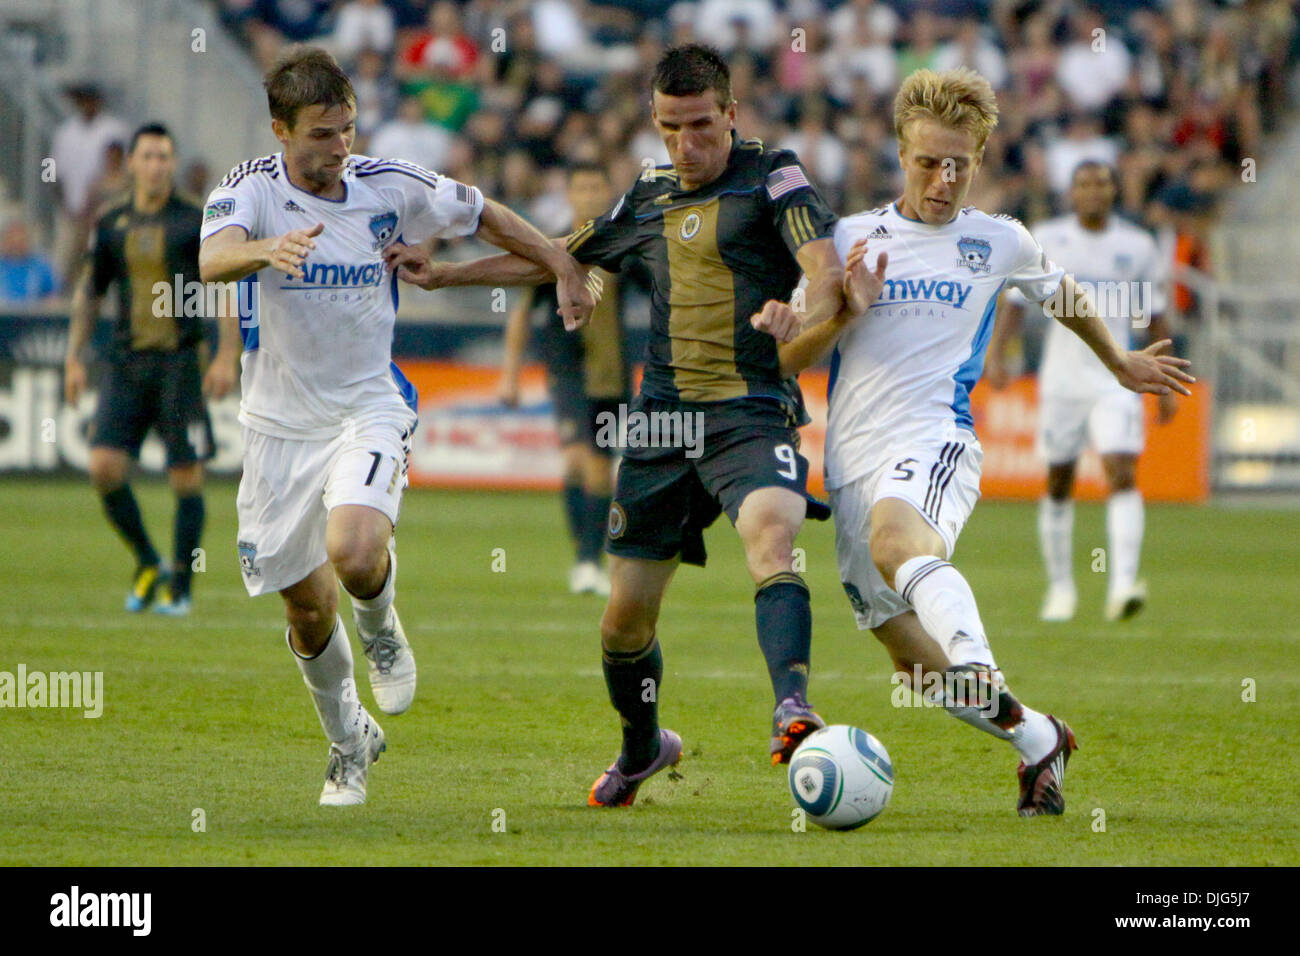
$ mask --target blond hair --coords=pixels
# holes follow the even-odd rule
[[[914,119],[933,119],[948,127],[972,133],[975,137],[977,152],[982,149],[998,121],[998,108],[994,91],[989,81],[976,71],[965,66],[937,73],[927,69],[917,69],[905,79],[894,101],[894,120],[895,132],[901,143],[906,124]]]

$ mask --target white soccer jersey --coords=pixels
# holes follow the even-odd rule
[[[268,266],[254,275],[253,315],[240,317],[243,336],[241,423],[257,431],[282,438],[323,439],[338,435],[348,420],[392,410],[400,414],[415,401],[413,391],[390,360],[399,280],[385,269],[380,251],[399,238],[410,245],[431,237],[465,236],[476,231],[484,199],[478,190],[403,161],[350,156],[342,176],[347,195],[336,201],[315,196],[289,182],[282,153],[245,162],[234,168],[208,197],[201,232],[203,240],[231,224],[243,227],[253,241],[324,223],[324,229],[303,266],[304,279],[294,279]]]
[[[905,217],[892,205],[840,219],[833,240],[842,262],[857,239],[868,238],[867,266],[873,268],[879,251],[889,253],[885,287],[878,301],[842,335],[832,358],[825,457],[827,488],[836,489],[873,470],[894,450],[949,441],[959,428],[974,432],[968,396],[979,377],[992,329],[996,299],[1004,284],[1021,290],[1031,301],[1042,302],[1056,290],[1064,273],[1045,254],[1024,226],[1012,217],[989,215],[971,207],[963,208],[951,223],[936,226]]]
[[[1034,228],[1032,233],[1050,259],[1065,269],[1089,294],[1112,335],[1123,349],[1130,349],[1135,316],[1163,312],[1165,308],[1164,275],[1155,241],[1145,230],[1113,214],[1102,231],[1086,230],[1073,215],[1045,221]],[[1125,391],[1082,339],[1056,321],[1050,319],[1039,376],[1040,394],[1066,398],[1094,398],[1111,391]]]

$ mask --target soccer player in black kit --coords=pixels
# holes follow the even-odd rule
[[[86,265],[75,293],[65,365],[65,399],[75,406],[88,382],[82,352],[92,336],[102,297],[117,284],[118,313],[106,359],[108,366],[91,429],[90,476],[111,524],[119,531],[136,559],[136,568],[125,604],[128,611],[139,612],[154,604],[154,611],[180,617],[190,612],[193,556],[200,543],[205,514],[202,494],[203,462],[213,454],[213,435],[203,393],[219,398],[230,391],[238,375],[239,347],[236,311],[220,319],[220,346],[204,377],[200,369],[205,347],[202,315],[172,315],[174,303],[198,300],[188,295],[199,281],[198,256],[202,205],[176,193],[173,183],[176,166],[174,143],[166,127],[149,123],[133,133],[128,154],[132,193],[102,210],[95,223]],[[165,445],[168,480],[177,500],[172,568],[168,577],[146,530],[127,475],[149,429],[154,428]],[[172,294],[179,281],[182,294]]]
[[[793,541],[806,515],[825,521],[830,510],[806,492],[808,461],[798,453],[798,426],[808,420],[790,368],[803,367],[827,353],[849,315],[844,306],[843,273],[830,238],[835,218],[794,153],[737,136],[728,67],[715,49],[691,43],[665,52],[652,81],[652,117],[673,165],[648,169],[611,210],[569,235],[566,248],[580,262],[616,273],[627,259],[638,258],[651,274],[652,320],[642,387],[629,415],[703,421],[703,438],[692,447],[638,447],[629,433],[608,527],[611,594],[601,622],[603,665],[611,701],[622,719],[623,747],[618,759],[594,782],[587,801],[594,807],[630,806],[642,781],[679,761],[682,738],[657,723],[663,664],[656,629],[661,600],[679,563],[705,564],[702,532],[724,511],[739,532],[756,590],[756,629],[777,700],[769,748],[773,764],[786,763],[801,740],[825,723],[806,702],[812,621],[808,586],[793,569]],[[497,256],[466,263],[432,263],[425,248],[394,248],[385,256],[401,278],[426,286],[535,284],[551,278],[519,258]],[[797,326],[776,318],[783,301],[799,316]],[[792,299],[802,272],[809,285]]]

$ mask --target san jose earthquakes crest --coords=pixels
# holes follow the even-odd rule
[[[375,238],[374,248],[378,250],[383,248],[391,242],[395,233],[398,219],[397,212],[390,211],[385,213],[377,215],[371,217],[369,224],[370,231]]]
[[[963,236],[958,241],[958,247],[961,258],[957,261],[957,265],[963,265],[969,267],[972,272],[990,272],[990,266],[988,260],[991,254],[991,245],[989,241],[982,238]]]

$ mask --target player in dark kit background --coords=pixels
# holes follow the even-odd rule
[[[664,670],[655,628],[661,601],[679,562],[704,564],[703,530],[724,510],[740,534],[756,592],[756,626],[777,700],[771,739],[772,763],[786,762],[802,738],[824,723],[806,701],[812,617],[807,586],[793,568],[793,542],[806,514],[824,520],[830,511],[806,493],[807,462],[798,452],[798,426],[806,419],[796,381],[786,376],[827,353],[850,316],[844,307],[843,272],[830,240],[834,217],[794,153],[737,137],[728,68],[716,50],[692,43],[664,53],[652,82],[652,117],[673,163],[646,172],[614,208],[569,236],[566,247],[579,262],[615,271],[628,259],[640,259],[652,276],[652,323],[643,382],[633,413],[704,417],[704,438],[694,458],[690,448],[627,447],[619,475],[609,528],[611,595],[601,623],[604,672],[612,703],[623,721],[623,749],[618,759],[593,785],[588,802],[597,806],[629,806],[641,782],[680,759],[679,735],[658,726],[659,687]],[[386,258],[402,278],[431,288],[459,284],[529,284],[550,278],[531,265],[506,255],[457,264],[431,263],[426,249],[392,248]],[[802,271],[810,280],[796,319],[782,300],[790,300]]]
[[[604,292],[589,323],[576,333],[566,331],[559,315],[554,283],[526,289],[507,321],[500,397],[508,407],[518,406],[522,360],[532,323],[537,323],[537,347],[545,363],[563,459],[563,499],[568,528],[576,549],[576,560],[569,574],[569,589],[574,593],[609,594],[609,578],[600,566],[613,490],[612,460],[617,442],[597,442],[602,415],[618,416],[618,406],[629,401],[630,379],[623,318],[623,302],[629,282],[640,284],[640,275],[615,276],[599,270]],[[575,230],[610,207],[613,196],[608,171],[598,162],[577,163],[568,170],[567,193]]]
[[[170,315],[173,301],[186,301],[184,294],[173,296],[173,284],[199,282],[198,255],[202,205],[178,194],[174,187],[176,160],[173,139],[162,124],[147,124],[133,133],[127,158],[133,189],[124,199],[106,207],[96,219],[86,264],[74,298],[65,366],[65,400],[75,406],[88,383],[83,354],[99,314],[101,297],[116,283],[118,312],[106,358],[108,369],[91,429],[90,476],[110,521],[133,551],[137,566],[126,600],[126,610],[140,612],[157,599],[156,612],[179,616],[190,613],[193,552],[200,544],[205,512],[202,495],[203,461],[212,456],[213,437],[203,393],[221,398],[232,389],[238,373],[239,341],[236,316],[221,317],[219,350],[202,378],[200,353],[206,348],[201,315]],[[165,445],[168,481],[177,498],[172,569],[168,577],[146,530],[127,475],[150,428],[155,429]],[[157,283],[166,283],[166,309],[155,308]]]

